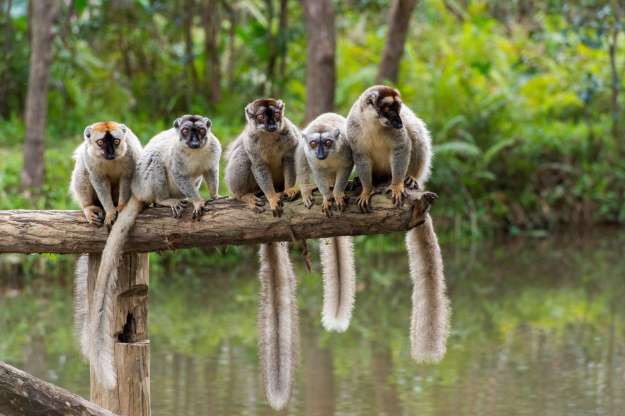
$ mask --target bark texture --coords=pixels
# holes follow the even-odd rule
[[[38,415],[55,416],[115,416],[113,413],[61,388],[46,382],[0,361],[0,414],[8,416]]]
[[[48,108],[48,89],[49,71],[52,59],[53,27],[60,2],[53,0],[39,0],[30,3],[31,11],[29,26],[31,41],[31,48],[29,78],[25,112],[25,121],[26,129],[24,143],[24,164],[21,177],[22,188],[27,189],[31,188],[37,190],[42,186],[44,175],[44,130],[46,125]]]
[[[435,197],[432,192],[408,191],[408,199],[402,208],[395,208],[387,195],[374,195],[373,200],[373,212],[362,214],[354,204],[350,204],[342,214],[328,218],[320,211],[321,196],[315,192],[315,204],[310,210],[304,207],[301,199],[286,203],[283,216],[275,219],[269,211],[259,214],[254,213],[242,203],[228,198],[217,199],[208,204],[209,210],[198,223],[192,220],[190,206],[181,219],[172,218],[169,208],[148,208],[139,217],[130,235],[126,248],[126,252],[148,252],[193,247],[211,247],[229,244],[250,244],[353,235],[382,234],[398,231],[405,231],[424,221],[424,215]],[[88,223],[80,211],[47,211],[11,210],[0,212],[0,252],[27,253],[99,253],[103,249],[108,233],[105,227],[98,228]],[[354,201],[360,190],[346,193]]]
[[[398,82],[399,67],[403,53],[412,13],[417,3],[417,0],[393,0],[388,18],[388,24],[386,41],[376,78],[378,83],[383,83],[387,81],[394,83]]]
[[[307,93],[305,118],[304,123],[308,123],[317,116],[325,112],[333,111],[334,106],[336,75],[335,64],[336,45],[335,16],[331,0],[301,0],[304,12],[307,34],[307,72],[306,89]]]

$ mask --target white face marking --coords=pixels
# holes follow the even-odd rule
[[[382,104],[390,104],[394,102],[395,101],[395,97],[391,96],[387,96],[382,99]]]

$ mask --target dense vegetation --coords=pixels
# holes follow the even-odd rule
[[[620,118],[624,47],[619,2],[561,1],[539,2],[455,1],[431,0],[419,2],[412,16],[397,84],[406,103],[427,122],[433,133],[436,157],[430,188],[442,195],[435,211],[440,223],[458,235],[479,235],[488,230],[544,230],[565,222],[625,222],[625,133]],[[303,122],[306,93],[306,39],[301,4],[295,1],[249,0],[227,1],[98,1],[76,0],[64,3],[55,25],[46,133],[45,182],[39,199],[20,192],[25,95],[29,67],[28,8],[26,0],[0,1],[0,47],[3,51],[0,75],[0,208],[72,207],[66,188],[72,163],[68,156],[88,123],[105,118],[126,122],[144,142],[182,113],[205,113],[213,119],[215,132],[225,145],[243,128],[243,104],[260,95],[280,96],[287,102],[287,113],[295,123]],[[387,2],[379,0],[334,1],[337,37],[335,109],[346,114],[355,97],[375,80],[387,30]]]

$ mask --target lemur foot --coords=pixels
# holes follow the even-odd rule
[[[275,192],[275,194],[268,196],[267,197],[267,198],[269,202],[270,208],[274,217],[281,217],[283,213],[283,204],[279,194]]]
[[[328,198],[324,198],[321,207],[322,212],[328,217],[331,217],[332,215],[333,200]]]
[[[239,198],[242,202],[246,203],[248,207],[257,213],[261,213],[265,211],[264,207],[265,203],[263,199],[251,193],[243,195]]]
[[[95,225],[99,227],[103,225],[104,217],[104,212],[102,208],[94,205],[83,208],[83,212],[88,222]]]
[[[171,210],[174,218],[181,218],[184,211],[184,209],[187,204],[187,200],[175,199],[168,199],[161,201],[157,202],[157,205],[160,206],[169,207]]]
[[[303,193],[302,196],[303,201],[306,208],[309,209],[314,205],[314,201],[312,197],[312,193]]]
[[[406,187],[406,188],[414,190],[419,190],[420,187],[418,182],[416,178],[412,176],[406,176],[404,183]]]
[[[115,221],[117,217],[118,213],[118,209],[114,209],[110,211],[107,211],[105,216],[104,223],[107,227],[111,227]]]
[[[334,195],[335,204],[338,212],[344,212],[345,208],[346,208],[347,200],[344,195],[340,194],[342,195]]]
[[[391,198],[395,206],[399,208],[403,205],[404,199],[406,196],[406,194],[403,182],[396,184],[391,184],[388,188],[387,192],[391,192]]]
[[[292,201],[296,198],[300,191],[296,186],[285,189],[283,192],[283,197],[288,201]]]
[[[362,192],[358,198],[357,203],[362,213],[366,213],[371,211],[371,198],[373,194],[372,190],[365,189],[363,188]]]
[[[208,209],[206,206],[206,201],[202,200],[204,199],[199,198],[199,199],[192,201],[193,205],[193,207],[192,220],[196,221],[200,220],[202,216]]]

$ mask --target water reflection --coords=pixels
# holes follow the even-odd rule
[[[601,230],[591,234],[536,240],[521,240],[446,250],[446,264],[453,309],[448,355],[440,366],[415,365],[410,359],[408,337],[410,305],[410,284],[403,252],[379,255],[369,253],[358,256],[359,287],[352,327],[344,334],[330,334],[320,329],[321,287],[320,275],[299,270],[301,353],[294,395],[286,414],[303,415],[361,414],[382,415],[622,415],[625,408],[625,257],[622,232]],[[216,275],[216,270],[194,270],[171,279],[170,274],[154,274],[151,290],[152,388],[154,415],[275,415],[264,401],[257,359],[255,323],[257,283],[253,269],[240,265]],[[33,278],[25,290],[1,292],[0,336],[0,358],[88,397],[88,368],[80,359],[71,334],[71,288],[67,280],[46,286],[46,278]]]

